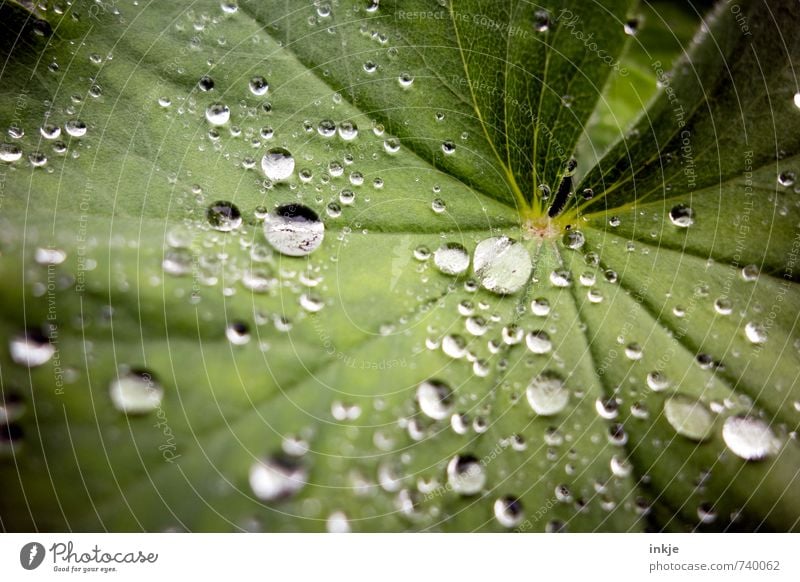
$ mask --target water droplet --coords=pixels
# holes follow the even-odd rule
[[[714,419],[713,414],[703,403],[684,395],[677,394],[667,399],[664,403],[664,414],[667,420],[677,433],[689,439],[701,442],[710,438],[712,431]]]
[[[228,106],[222,103],[217,102],[208,106],[205,112],[205,117],[209,123],[215,126],[220,126],[226,124],[230,118],[230,110]]]
[[[34,257],[36,262],[41,265],[57,265],[61,264],[66,260],[67,256],[66,252],[60,249],[52,248],[38,247],[35,252],[35,256]]]
[[[763,324],[756,322],[748,322],[745,326],[744,331],[746,338],[753,344],[764,344],[768,338],[767,330]]]
[[[300,306],[306,311],[312,313],[320,312],[325,305],[324,300],[313,293],[304,293],[300,295],[299,302]]]
[[[422,413],[434,420],[442,420],[451,415],[454,405],[454,400],[452,391],[448,385],[443,382],[436,380],[426,380],[419,385],[416,392],[416,399]]]
[[[246,345],[250,340],[250,334],[248,325],[241,321],[233,321],[226,326],[225,335],[232,345]]]
[[[217,201],[210,205],[206,211],[206,217],[211,227],[218,231],[227,232],[231,231],[239,227],[242,222],[241,214],[237,206],[230,202],[226,201]]]
[[[529,332],[526,336],[526,345],[531,352],[535,354],[548,354],[552,349],[552,342],[548,334],[545,331],[538,330]]]
[[[781,186],[785,187],[789,187],[793,186],[796,180],[796,174],[792,171],[782,171],[778,176],[778,182]]]
[[[463,358],[466,354],[466,342],[462,336],[451,334],[444,336],[441,343],[442,351],[451,358],[458,359]]]
[[[669,387],[670,383],[666,376],[662,372],[656,371],[652,371],[647,374],[646,381],[647,384],[650,389],[656,392],[663,391]]]
[[[669,217],[673,225],[682,228],[688,228],[694,224],[694,211],[688,205],[682,204],[678,204],[671,209],[669,213]]]
[[[289,497],[301,490],[305,486],[308,475],[308,471],[303,463],[297,459],[282,454],[278,454],[256,461],[251,467],[249,473],[249,482],[252,490],[256,497],[263,501],[272,501]]]
[[[6,162],[10,163],[18,161],[22,156],[22,151],[16,144],[2,143],[0,146],[0,161]]]
[[[536,10],[534,13],[534,30],[537,32],[545,32],[549,30],[551,22],[550,15],[548,11],[544,10]]]
[[[358,134],[358,129],[355,123],[351,121],[344,121],[339,124],[338,128],[338,132],[341,139],[345,141],[351,141],[357,138]]]
[[[463,496],[467,496],[474,495],[480,492],[484,486],[486,481],[486,474],[478,459],[471,455],[457,455],[451,459],[447,466],[447,475],[448,483],[453,491]]]
[[[585,242],[585,237],[582,232],[575,230],[570,230],[564,235],[563,239],[563,243],[565,247],[575,250],[579,249],[584,246]]]
[[[637,343],[629,343],[625,348],[625,355],[629,360],[636,361],[641,360],[643,356],[643,350],[641,346]]]
[[[317,130],[320,136],[328,138],[333,137],[336,133],[336,126],[335,122],[329,119],[323,119],[318,123]]]
[[[262,158],[261,163],[262,171],[268,179],[277,182],[284,181],[291,177],[294,171],[295,165],[295,161],[292,155],[286,148],[271,148]]]
[[[626,35],[633,36],[637,34],[639,27],[639,20],[635,18],[628,20],[624,25],[624,31]]]
[[[57,125],[51,124],[45,124],[40,127],[40,133],[43,138],[50,140],[54,140],[60,137],[61,133],[61,129]]]
[[[732,313],[733,308],[732,303],[730,299],[724,297],[720,297],[714,301],[714,308],[717,313],[721,315],[728,315]]]
[[[19,419],[25,413],[25,406],[24,402],[19,394],[12,392],[9,393],[6,388],[5,394],[0,402],[0,426],[9,424]]]
[[[341,511],[335,511],[326,519],[326,528],[328,533],[350,533],[351,529],[349,521],[345,513]]]
[[[473,266],[475,274],[484,288],[494,293],[501,294],[512,294],[521,289],[529,279],[533,269],[529,253],[523,245],[506,236],[489,238],[482,241],[476,246],[473,259]]]
[[[66,122],[65,127],[66,133],[72,137],[76,137],[77,138],[85,136],[87,132],[87,127],[86,123],[77,119],[73,119]]]
[[[555,415],[563,411],[569,400],[569,392],[564,385],[564,382],[560,376],[553,372],[545,371],[533,378],[527,389],[527,398],[531,407],[536,414],[543,416],[550,416]]]
[[[752,282],[757,280],[760,272],[759,268],[755,264],[751,264],[743,267],[741,271],[741,276],[743,280],[748,282]]]
[[[296,204],[289,204],[279,207],[269,214],[264,221],[264,230],[267,241],[279,252],[288,256],[305,256],[316,250],[323,243],[324,233],[324,225],[314,211],[304,205]]]
[[[414,77],[408,72],[402,72],[398,77],[398,82],[402,88],[408,88],[412,85],[414,81]]]
[[[509,324],[511,325],[504,326],[501,332],[502,341],[507,345],[515,345],[520,343],[524,336],[524,330],[515,324]]]
[[[439,214],[443,213],[446,209],[446,204],[441,198],[437,198],[432,201],[431,207],[434,212]]]
[[[211,91],[215,85],[214,80],[210,76],[204,75],[199,80],[197,84],[198,87],[201,91],[206,92]]]
[[[456,147],[455,143],[449,140],[442,143],[441,148],[445,155],[451,155],[455,153]]]
[[[545,298],[541,298],[534,299],[531,303],[531,312],[535,315],[540,317],[544,317],[549,315],[551,309],[550,302]]]
[[[470,261],[469,254],[463,246],[457,243],[445,243],[434,252],[434,263],[440,272],[449,275],[460,275],[467,271]]]
[[[503,527],[510,528],[518,526],[522,521],[524,514],[523,508],[521,503],[517,498],[510,496],[505,496],[496,500],[494,504],[494,513],[497,520]]]
[[[488,324],[484,318],[479,316],[472,316],[467,318],[465,322],[465,327],[468,333],[474,336],[482,336],[487,332],[489,328]]]
[[[723,439],[730,450],[740,458],[750,461],[758,461],[774,455],[779,451],[781,443],[767,423],[760,419],[748,416],[733,416],[726,419],[722,432]]]
[[[131,369],[121,373],[110,383],[109,392],[113,406],[119,411],[131,415],[137,415],[150,413],[160,407],[164,392],[163,388],[151,372],[143,369]]]
[[[10,355],[13,361],[17,364],[31,368],[43,365],[52,358],[55,352],[55,348],[41,329],[37,328],[31,328],[22,333],[15,336],[10,339],[9,344]]]

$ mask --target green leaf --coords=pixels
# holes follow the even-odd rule
[[[800,15],[795,2],[721,4],[702,17],[702,30],[688,41],[697,12],[622,0],[538,6],[523,1],[222,2],[189,3],[81,2],[41,9],[51,28],[46,31],[16,6],[3,5],[0,127],[6,129],[0,173],[0,300],[7,347],[0,352],[0,523],[4,530],[524,531],[797,530],[800,402],[797,266],[799,213],[793,175],[800,170],[800,119],[792,70],[800,41],[790,28]],[[287,250],[264,232],[289,204],[306,206],[324,222],[324,239]],[[262,170],[262,156],[276,147],[289,151],[296,165],[284,181]],[[223,231],[206,214],[219,200],[233,203],[242,214]],[[504,256],[484,258],[505,236],[518,242]],[[626,35],[623,24],[643,15],[638,35]],[[636,73],[620,76],[616,63]]]

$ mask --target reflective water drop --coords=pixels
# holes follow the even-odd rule
[[[515,324],[509,324],[511,325],[504,326],[501,332],[502,341],[508,345],[515,345],[520,343],[524,336],[524,330]]]
[[[335,511],[326,519],[326,528],[328,533],[350,533],[351,529],[349,521],[345,513],[341,511]]]
[[[570,249],[574,250],[579,249],[584,246],[585,242],[585,237],[582,232],[575,230],[569,230],[564,236],[562,241],[565,246]]]
[[[524,514],[523,508],[521,503],[517,498],[510,496],[505,496],[496,500],[494,504],[494,515],[497,520],[503,527],[510,528],[518,526],[522,521]]]
[[[206,217],[211,227],[218,231],[227,232],[231,231],[239,227],[242,222],[242,216],[237,206],[231,202],[225,201],[217,201],[210,205],[206,211]]]
[[[55,352],[55,348],[41,329],[36,328],[32,328],[11,338],[9,342],[9,349],[12,360],[17,364],[31,368],[43,365],[52,358]]]
[[[462,336],[450,334],[442,338],[442,351],[451,358],[458,359],[463,358],[466,354],[466,342]]]
[[[312,293],[304,293],[300,295],[299,302],[300,306],[306,311],[312,313],[316,313],[323,309],[325,302],[319,297]]]
[[[16,144],[2,143],[0,146],[0,161],[6,162],[10,163],[18,161],[22,156],[22,151]]]
[[[61,264],[66,260],[67,256],[66,252],[61,249],[53,248],[38,247],[35,252],[34,258],[36,262],[41,265],[57,265]]]
[[[20,395],[14,392],[9,393],[6,387],[5,394],[1,400],[0,398],[0,425],[6,425],[19,419],[25,413],[25,405]]]
[[[549,315],[551,308],[549,300],[539,297],[541,298],[534,299],[531,303],[531,312],[535,315],[540,317],[544,317]]]
[[[165,251],[161,266],[166,274],[174,276],[186,276],[192,273],[194,266],[194,256],[190,250],[185,248],[170,248]]]
[[[507,237],[503,236],[489,238],[482,241],[475,248],[473,259],[473,268],[476,276],[484,288],[491,292],[499,294],[511,294],[516,292],[524,286],[530,277],[533,268],[528,250],[521,244]]]
[[[664,403],[664,416],[677,433],[689,439],[700,442],[710,438],[712,431],[714,418],[712,413],[703,403],[684,395],[677,394],[667,399]]]
[[[764,344],[768,338],[767,330],[765,326],[758,322],[751,322],[746,323],[744,330],[745,335],[752,344]]]
[[[220,126],[226,124],[230,118],[230,110],[228,106],[222,103],[217,102],[208,106],[205,112],[205,117],[209,123],[215,126]]]
[[[647,384],[650,389],[656,392],[663,391],[669,387],[670,383],[666,376],[662,372],[656,371],[652,371],[647,374],[646,381]]]
[[[408,72],[402,72],[398,77],[398,81],[401,87],[408,88],[412,85],[414,81],[414,77]]]
[[[198,87],[201,91],[206,92],[211,91],[215,85],[214,80],[210,76],[204,75],[199,80],[197,84]]]
[[[569,400],[569,392],[564,385],[562,378],[554,372],[545,371],[533,378],[528,387],[526,393],[529,404],[535,413],[542,416],[548,416],[555,415],[563,411]]]
[[[478,459],[471,455],[457,455],[451,459],[447,466],[447,475],[448,483],[453,491],[463,496],[467,496],[474,495],[480,492],[484,486],[486,481],[486,474]]]
[[[453,393],[449,386],[443,382],[436,380],[426,380],[417,387],[416,397],[417,402],[422,413],[434,420],[442,420],[451,415],[454,405]]]
[[[564,288],[569,287],[571,283],[572,277],[571,273],[569,271],[562,269],[558,269],[551,272],[549,277],[550,281],[555,287]]]
[[[715,300],[714,305],[715,311],[721,315],[727,315],[731,314],[733,309],[731,300],[724,297],[722,297]]]
[[[778,174],[778,182],[781,186],[785,187],[789,187],[793,186],[796,180],[796,174],[792,171],[784,171]]]
[[[164,392],[163,388],[151,372],[141,369],[131,369],[122,373],[110,383],[109,392],[113,406],[119,411],[131,415],[137,415],[150,413],[160,407]]]
[[[252,94],[256,96],[262,96],[267,93],[269,88],[269,84],[266,79],[262,76],[255,76],[250,79],[249,84],[249,89]]]
[[[549,30],[551,22],[550,19],[550,13],[546,10],[536,10],[534,13],[534,30],[537,32],[545,32]]]
[[[752,282],[757,280],[760,272],[759,267],[753,264],[751,264],[743,267],[741,271],[741,276],[743,280],[748,282]]]
[[[750,461],[758,461],[774,455],[779,451],[781,443],[767,423],[760,419],[748,416],[733,416],[726,419],[722,432],[723,439],[730,450],[740,458]]]
[[[72,137],[82,137],[86,135],[87,131],[87,127],[86,123],[77,119],[73,119],[66,122],[65,127],[66,133]]]
[[[640,344],[636,343],[629,343],[625,348],[625,355],[629,360],[636,361],[641,360],[643,356],[643,350]]]
[[[635,18],[628,20],[624,25],[624,33],[630,36],[634,36],[637,34],[639,26],[639,20]]]
[[[439,198],[435,198],[432,202],[431,207],[434,212],[438,214],[443,213],[446,209],[446,204],[443,200]]]
[[[526,345],[531,352],[535,354],[548,354],[552,349],[552,342],[548,334],[545,331],[538,330],[529,332],[526,336]]]
[[[442,143],[441,148],[445,155],[450,155],[455,153],[456,147],[455,143],[449,140]]]
[[[232,345],[246,345],[250,340],[250,334],[248,325],[241,321],[233,321],[226,326],[225,335]]]
[[[489,327],[487,321],[483,317],[477,316],[469,316],[465,322],[465,327],[468,333],[474,336],[482,336],[488,331]]]
[[[292,155],[286,148],[272,148],[262,157],[261,164],[262,171],[268,179],[277,182],[284,181],[291,177],[294,171],[295,165],[295,161]]]
[[[57,125],[49,124],[45,124],[40,127],[40,133],[43,138],[50,140],[54,140],[61,136],[61,129]]]
[[[445,243],[434,252],[434,263],[441,273],[452,275],[460,275],[467,271],[470,259],[467,250],[461,245],[457,243]]]
[[[296,458],[293,458],[283,454],[279,454],[256,461],[251,467],[249,473],[249,481],[251,489],[257,498],[263,501],[272,501],[289,497],[301,490],[306,484],[308,472],[304,464]]]
[[[323,119],[318,123],[317,130],[319,134],[324,137],[333,137],[336,133],[336,126],[335,122],[329,119]]]
[[[289,204],[279,207],[269,214],[264,221],[264,230],[267,241],[279,252],[288,256],[305,256],[316,250],[323,243],[324,233],[324,225],[314,211],[304,205],[296,204]]]
[[[694,211],[688,205],[682,204],[678,204],[671,209],[669,213],[669,217],[673,225],[682,228],[688,228],[694,224]]]
[[[357,138],[358,134],[358,129],[355,123],[351,121],[344,121],[339,124],[338,128],[338,132],[341,139],[345,141],[351,141]]]

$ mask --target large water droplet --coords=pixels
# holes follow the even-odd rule
[[[480,492],[484,486],[486,481],[486,474],[482,465],[473,455],[457,455],[451,459],[447,467],[447,475],[448,483],[454,492],[464,496],[474,495]]]
[[[767,423],[760,419],[747,416],[733,416],[727,418],[723,426],[722,435],[726,444],[734,454],[745,460],[752,461],[762,460],[777,453],[782,443],[775,435]]]
[[[473,269],[482,286],[489,291],[499,294],[511,294],[521,289],[529,279],[533,268],[528,250],[521,244],[507,237],[503,236],[489,238],[482,241],[476,246],[473,259]]]
[[[131,369],[121,374],[110,383],[109,391],[112,403],[117,410],[130,415],[145,414],[157,409],[160,405],[164,394],[163,388],[149,371],[140,369]]]
[[[534,412],[542,416],[548,416],[555,415],[563,411],[569,400],[570,393],[565,386],[562,378],[553,372],[545,371],[533,378],[528,387],[526,392],[528,401]]]
[[[257,461],[251,467],[249,473],[249,482],[252,490],[256,497],[263,501],[272,501],[292,496],[304,487],[308,476],[308,472],[304,464],[298,459],[281,454],[277,454]]]
[[[754,344],[762,344],[766,342],[768,338],[766,327],[762,324],[758,322],[747,322],[744,329],[745,335],[750,342]]]
[[[441,273],[452,275],[461,275],[468,269],[470,259],[467,250],[461,245],[457,243],[445,243],[434,252],[434,263]]]
[[[540,330],[530,331],[526,336],[526,344],[529,350],[535,354],[548,354],[552,349],[552,342],[547,332]]]
[[[677,394],[667,399],[664,403],[664,414],[666,419],[678,434],[695,441],[703,441],[710,438],[713,426],[714,417],[710,410],[702,403],[688,396]]]
[[[291,177],[294,171],[295,165],[295,161],[292,155],[287,149],[278,147],[269,150],[262,158],[261,164],[262,170],[267,178],[275,182],[284,181]]]
[[[418,387],[416,393],[416,397],[419,407],[423,414],[435,420],[441,420],[446,418],[451,415],[454,405],[453,393],[448,385],[438,380],[428,380],[421,383]]]
[[[0,146],[0,161],[7,162],[9,163],[18,161],[22,156],[22,150],[15,144],[2,143]]]
[[[318,248],[324,240],[324,225],[314,211],[302,204],[289,204],[280,207],[269,213],[264,222],[264,230],[267,241],[279,252],[288,256],[306,256]]]

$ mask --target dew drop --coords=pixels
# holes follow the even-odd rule
[[[723,439],[730,450],[740,458],[750,461],[762,460],[777,453],[780,448],[781,444],[767,423],[760,419],[747,416],[733,416],[726,419],[722,432]]]
[[[528,250],[521,244],[506,236],[489,238],[482,241],[476,246],[473,258],[473,268],[476,276],[484,288],[491,292],[498,294],[511,294],[520,290],[526,283],[530,277],[533,268]]]
[[[531,303],[531,312],[535,315],[540,317],[544,317],[550,314],[551,309],[550,302],[545,298],[541,298],[534,299]]]
[[[15,336],[10,339],[9,344],[10,355],[14,363],[31,368],[40,366],[49,361],[55,352],[55,348],[40,328],[31,328],[22,333]]]
[[[545,10],[536,10],[534,13],[534,30],[537,32],[545,32],[549,30],[551,22],[549,12]]]
[[[250,334],[248,325],[241,321],[233,321],[226,326],[225,334],[230,343],[238,346],[247,344],[250,340]]]
[[[295,161],[292,155],[286,148],[271,148],[262,158],[261,163],[262,171],[266,177],[274,182],[284,181],[291,177],[295,168]]]
[[[66,122],[65,127],[66,133],[72,137],[76,137],[77,138],[85,136],[87,132],[87,127],[86,123],[77,119],[73,119]]]
[[[526,345],[531,352],[535,354],[548,354],[552,349],[552,342],[549,336],[545,331],[538,330],[529,332],[526,336]]]
[[[694,224],[694,211],[688,205],[682,204],[678,204],[671,209],[669,213],[669,218],[673,225],[682,228],[688,228]]]
[[[217,201],[210,205],[206,211],[206,218],[213,229],[224,232],[229,232],[239,227],[242,222],[242,216],[237,206],[230,202],[226,201]]]
[[[796,180],[796,174],[791,171],[784,171],[778,174],[778,182],[780,186],[786,187],[790,187],[794,185]]]
[[[342,121],[338,126],[338,132],[341,139],[345,141],[352,141],[358,137],[358,129],[355,123],[351,121]]]
[[[744,331],[746,338],[753,344],[764,344],[768,338],[767,330],[763,324],[756,322],[748,322],[745,326]]]
[[[741,276],[743,280],[749,282],[753,282],[757,280],[760,272],[759,268],[755,264],[751,264],[743,267],[741,271]]]
[[[279,207],[269,214],[264,221],[264,230],[267,241],[276,250],[282,254],[289,256],[305,256],[316,250],[323,243],[324,233],[324,225],[314,211],[304,205],[296,204],[290,204]]]
[[[160,407],[164,392],[163,388],[151,372],[143,369],[130,369],[120,374],[110,383],[109,392],[113,406],[119,411],[129,415],[138,415],[150,413]]]
[[[443,213],[446,209],[446,204],[441,198],[437,198],[432,201],[431,206],[432,210],[437,214]]]
[[[476,457],[469,455],[457,455],[451,459],[447,466],[447,475],[448,483],[453,491],[463,496],[467,496],[474,495],[480,492],[484,486],[486,481],[486,474],[484,469]]]
[[[500,525],[507,528],[512,528],[518,526],[522,521],[524,514],[522,503],[517,498],[510,496],[505,496],[496,500],[494,504],[494,515]]]
[[[198,87],[201,91],[206,92],[211,91],[215,85],[214,80],[210,76],[204,75],[199,80],[197,84]]]
[[[435,420],[442,420],[449,417],[452,413],[454,405],[454,400],[452,391],[448,385],[443,382],[436,380],[426,380],[417,387],[416,395],[416,399],[422,413],[428,417]]]
[[[648,387],[655,392],[659,392],[665,390],[669,387],[670,383],[666,376],[662,372],[656,371],[652,371],[647,374],[646,381]]]
[[[712,412],[702,403],[687,396],[678,394],[667,399],[664,403],[664,416],[677,433],[691,440],[701,442],[710,438],[712,431],[714,418]]]
[[[564,382],[560,376],[553,372],[545,371],[534,377],[528,386],[526,394],[529,404],[535,413],[542,416],[550,416],[558,414],[564,410],[569,400],[569,392],[564,385]]]
[[[0,161],[11,163],[18,161],[22,156],[22,151],[17,145],[13,144],[6,143],[2,143],[0,146]]]
[[[228,106],[222,103],[217,102],[208,106],[205,112],[205,117],[209,123],[215,126],[220,126],[226,124],[230,118],[230,110]]]
[[[307,470],[300,460],[282,454],[278,454],[256,461],[251,467],[249,473],[249,482],[252,490],[256,497],[263,501],[272,501],[290,497],[299,491],[305,486],[308,474]]]
[[[433,255],[434,263],[440,272],[449,275],[460,275],[466,272],[469,266],[470,259],[469,254],[463,246],[457,243],[445,243],[436,250]]]
[[[266,79],[262,76],[255,76],[250,79],[249,84],[249,89],[252,94],[256,96],[262,96],[266,94],[269,89],[269,85]]]

